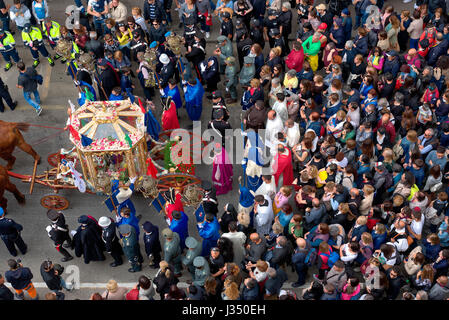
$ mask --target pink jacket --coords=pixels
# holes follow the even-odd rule
[[[360,293],[360,285],[358,285],[355,291],[351,294],[344,293],[348,285],[349,287],[349,284],[346,284],[343,288],[343,292],[341,294],[341,300],[352,300],[350,299]]]

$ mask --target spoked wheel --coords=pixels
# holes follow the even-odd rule
[[[195,135],[192,131],[188,131],[189,135],[189,141],[191,154],[190,154],[192,159],[193,157],[193,150],[198,149],[199,149],[201,153],[206,144],[202,139],[201,136]],[[159,135],[159,142],[165,142],[170,140],[171,135],[174,130],[165,130],[167,131],[162,131]],[[162,147],[162,150],[160,150],[154,153],[153,160],[163,160],[164,158],[164,150]],[[200,145],[200,148],[198,148],[198,145]]]
[[[67,209],[69,205],[69,201],[64,197],[57,195],[48,195],[43,197],[42,197],[40,202],[42,206],[48,209],[63,210]]]
[[[174,173],[168,174],[158,176],[158,189],[161,193],[170,189],[168,188],[173,188],[177,190],[182,193],[187,186],[201,184],[201,180],[194,176],[186,174],[178,173]]]

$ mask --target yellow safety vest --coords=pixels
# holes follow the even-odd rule
[[[23,41],[25,44],[31,42],[35,41],[33,40],[39,40],[37,41],[42,42],[42,35],[41,31],[37,28],[36,27],[32,27],[32,29],[30,33],[25,33],[27,32],[22,31],[22,37]]]
[[[12,50],[15,46],[15,40],[10,32],[6,31],[5,30],[6,37],[4,37],[0,44],[0,51],[7,51]],[[12,48],[7,49],[5,48],[9,46]]]
[[[53,40],[58,40],[60,37],[60,26],[57,22],[53,21],[52,20],[52,24],[49,31],[50,31],[50,35],[48,35],[48,31],[45,25],[44,26],[44,32],[45,36],[49,37]]]

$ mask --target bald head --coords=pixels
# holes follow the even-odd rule
[[[312,203],[314,207],[319,207],[320,204],[320,200],[317,198],[313,198]]]
[[[382,122],[383,124],[387,124],[388,123],[390,119],[390,114],[388,113],[386,113],[382,115]]]
[[[359,189],[355,188],[351,188],[350,191],[350,195],[353,196],[358,196],[360,193]]]
[[[252,242],[256,242],[258,241],[260,237],[259,237],[258,233],[253,233],[250,235],[250,239]]]
[[[268,119],[273,120],[276,116],[276,112],[274,110],[270,110],[268,113]]]
[[[408,54],[408,55],[413,57],[414,56],[416,55],[417,51],[416,49],[413,48],[409,49]]]
[[[297,238],[296,241],[297,246],[302,249],[306,248],[306,243],[305,239],[301,238]]]

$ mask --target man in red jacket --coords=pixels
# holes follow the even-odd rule
[[[294,42],[293,45],[293,49],[288,55],[286,59],[286,64],[289,69],[293,69],[297,71],[295,72],[299,72],[303,69],[304,53],[303,48],[299,42]]]
[[[393,144],[394,144],[396,135],[395,128],[391,121],[390,120],[390,114],[388,113],[382,115],[382,117],[379,121],[377,125],[377,126],[373,132],[376,132],[381,126],[385,128],[386,131],[390,138],[390,142]]]

